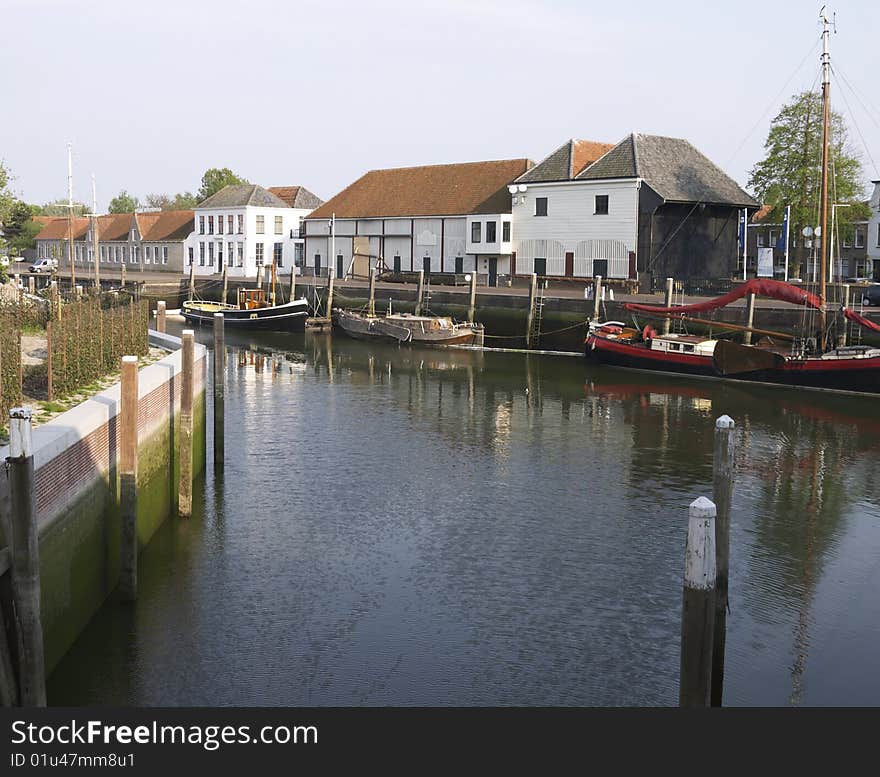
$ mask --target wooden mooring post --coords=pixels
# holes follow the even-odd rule
[[[726,414],[716,419],[714,439],[713,478],[713,499],[716,510],[715,530],[716,538],[716,582],[711,694],[711,705],[721,707],[722,703],[726,640],[726,617],[728,605],[728,589],[730,542],[730,519],[734,478],[735,442],[735,421]]]
[[[193,457],[193,405],[194,383],[194,330],[182,330],[182,385],[180,426],[178,510],[180,517],[189,518],[192,513]]]
[[[223,287],[222,292],[221,303],[225,304],[227,302],[228,282],[228,262],[223,264]]]
[[[594,279],[594,300],[592,321],[598,321],[600,317],[600,311],[602,288],[602,275],[597,275]]]
[[[469,275],[470,281],[469,306],[468,317],[468,321],[473,324],[475,320],[475,306],[476,298],[477,276],[476,270]]]
[[[526,347],[531,348],[533,343],[534,331],[535,310],[537,295],[537,273],[532,273],[530,278],[529,287],[529,296],[527,317],[526,326]]]
[[[689,506],[689,520],[685,559],[681,637],[680,682],[680,707],[708,707],[710,703],[716,574],[715,524],[716,506],[706,497],[699,497]]]
[[[36,291],[36,282],[34,276],[30,276],[28,279],[29,294],[34,295]]]
[[[369,292],[368,315],[371,316],[375,316],[375,295],[376,273],[376,268],[371,268],[369,278]],[[421,287],[421,280],[420,282],[420,289]]]
[[[414,312],[415,315],[421,315],[422,309],[422,300],[424,292],[424,270],[420,270],[418,276],[417,294]]]
[[[672,306],[674,294],[674,279],[670,277],[666,279],[666,283],[664,299],[664,307],[668,308]],[[662,335],[669,335],[671,326],[671,319],[667,316],[662,323],[662,327],[661,331]]]
[[[838,347],[846,347],[848,342],[848,323],[844,322],[842,325],[842,330],[838,338]],[[850,304],[850,284],[843,284],[843,295],[842,308],[849,308]]]
[[[121,280],[120,284],[122,289],[124,290],[126,285],[126,264],[123,262],[121,266]]]
[[[34,462],[31,427],[32,410],[25,408],[13,408],[9,415],[10,455],[6,460],[11,514],[10,519],[12,559],[11,578],[14,608],[15,608],[19,674],[19,701],[22,706],[46,706],[46,692],[43,635],[40,613],[40,574]]]
[[[119,590],[122,601],[134,601],[137,597],[137,563],[138,551],[137,528],[137,474],[138,452],[138,387],[139,377],[137,356],[122,356],[120,431],[120,455],[119,459],[120,477],[121,549]]]
[[[750,331],[753,326],[756,301],[756,293],[749,293],[747,299],[746,325],[749,329],[745,332],[743,341],[745,345],[750,345],[752,341],[752,331]]]
[[[334,293],[335,277],[335,268],[330,267],[328,271],[328,287],[326,305],[326,317],[331,320],[332,317],[332,313]]]
[[[224,428],[225,418],[225,347],[224,314],[217,311],[214,315],[213,326],[214,348],[214,366],[213,370],[214,400],[213,422],[214,430],[214,464],[215,472],[222,472],[224,465],[225,432]]]
[[[157,331],[161,333],[166,333],[166,301],[161,300],[157,302]]]

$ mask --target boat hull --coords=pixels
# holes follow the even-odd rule
[[[185,302],[181,313],[189,323],[213,326],[214,312],[223,312],[225,326],[246,330],[291,331],[304,332],[308,311],[308,303],[304,298],[286,304],[264,308],[242,309],[207,305],[203,308]]]
[[[423,331],[414,322],[378,317],[370,317],[345,311],[337,311],[336,324],[348,335],[356,339],[427,345],[483,345],[483,325],[459,324],[450,329],[439,329]]]

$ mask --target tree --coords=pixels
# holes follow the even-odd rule
[[[35,248],[35,236],[42,228],[41,224],[34,221],[32,217],[40,212],[40,207],[29,205],[17,199],[13,204],[4,223],[4,232],[9,246],[15,254],[20,254],[26,249]]]
[[[188,210],[193,208],[198,204],[198,200],[195,195],[190,192],[176,193],[173,197],[166,194],[151,194],[146,196],[146,202],[150,207],[162,210]]]
[[[40,215],[60,217],[66,217],[68,212],[68,204],[66,200],[59,199],[52,202],[47,203],[40,208]],[[83,216],[91,211],[84,203],[74,202],[72,212],[74,216]]]
[[[128,194],[126,190],[122,190],[119,194],[110,201],[108,208],[108,212],[112,214],[132,213],[140,207],[140,203],[137,197]]]
[[[770,223],[782,223],[786,206],[791,206],[790,228],[793,235],[799,233],[802,227],[819,225],[820,212],[822,141],[822,96],[816,93],[804,92],[793,97],[773,120],[765,145],[766,157],[754,166],[747,185],[761,202],[773,207],[763,221]],[[865,203],[860,159],[849,144],[845,122],[839,113],[831,111],[831,140],[829,146],[829,202],[846,203],[851,207],[836,209],[836,220],[843,238],[851,237],[853,222],[870,218],[870,211]]]
[[[198,202],[203,201],[228,185],[245,184],[249,183],[246,179],[239,177],[228,168],[211,168],[206,171],[202,178],[201,187],[197,195]]]

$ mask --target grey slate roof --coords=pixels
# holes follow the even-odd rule
[[[323,204],[323,200],[302,186],[285,186],[283,187],[269,187],[268,191],[281,199],[290,207],[300,209],[308,209],[313,210]]]
[[[687,141],[683,139],[633,133],[578,175],[576,180],[593,180],[640,177],[667,202],[699,202],[734,205],[742,207],[758,207],[758,203],[731,178]]]
[[[596,160],[613,147],[609,144],[584,140],[570,139],[538,164],[516,179],[515,183],[527,183],[564,181],[571,180],[590,163]]]
[[[239,185],[228,185],[197,205],[197,208],[223,208],[249,206],[284,208],[289,207],[284,201],[261,186],[252,184],[243,184]]]

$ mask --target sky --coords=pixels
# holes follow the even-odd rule
[[[744,0],[723,4],[683,0],[602,3],[583,0],[372,0],[368,2],[181,0],[0,0],[0,159],[14,176],[12,191],[37,205],[67,195],[67,142],[73,145],[74,198],[91,203],[91,174],[95,173],[100,210],[122,189],[137,196],[198,190],[205,169],[224,166],[263,186],[302,185],[326,200],[372,168],[524,157],[539,161],[571,137],[614,143],[632,131],[686,138],[742,185],[761,156],[771,119],[791,96],[818,83],[820,47],[819,3],[808,0]],[[880,178],[880,89],[877,85],[880,1],[843,0],[828,7],[837,14],[837,33],[831,37],[832,62],[839,77],[832,84],[832,102],[849,124],[851,142],[862,158],[865,182]]]

